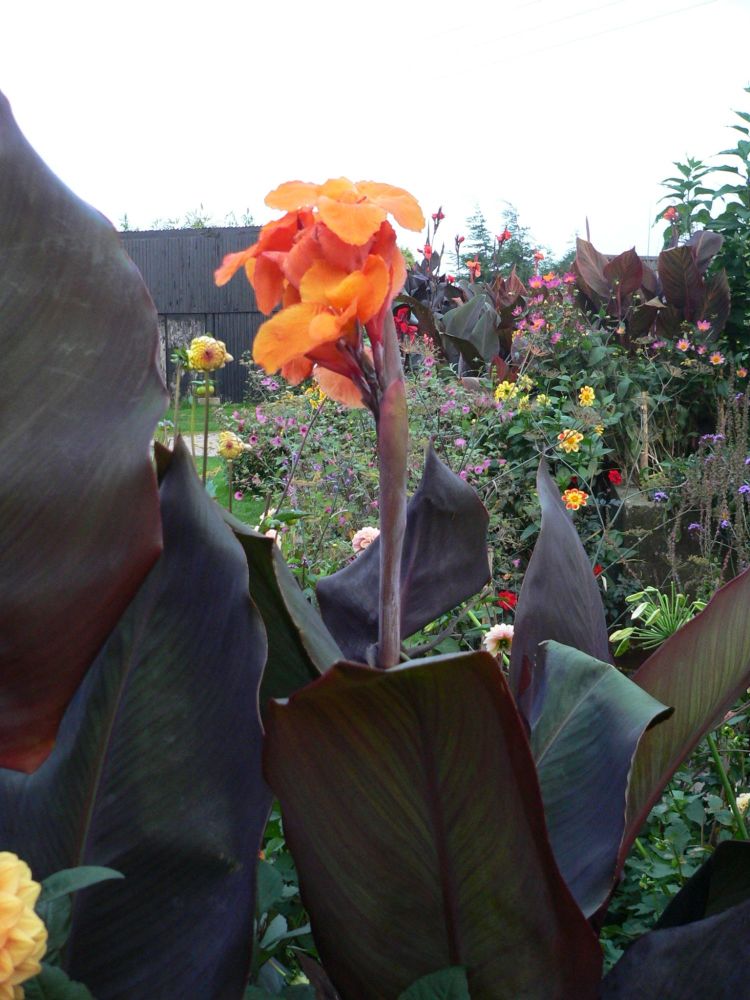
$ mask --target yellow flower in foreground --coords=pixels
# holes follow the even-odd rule
[[[558,435],[558,447],[568,454],[572,452],[578,452],[580,443],[583,439],[583,434],[577,431],[570,429],[566,429]]]
[[[573,510],[577,510],[582,506],[586,506],[588,499],[588,494],[576,488],[571,488],[564,491],[562,495],[562,499],[567,509]]]
[[[193,339],[188,349],[188,361],[190,369],[205,371],[213,371],[222,367],[234,358],[228,353],[224,343],[208,336],[202,336]]]
[[[595,401],[595,391],[591,386],[585,385],[579,390],[578,399],[580,406],[585,407],[591,407]]]
[[[46,948],[47,938],[47,928],[33,910],[41,889],[40,884],[32,880],[28,865],[11,852],[0,852],[0,1000],[22,1000],[24,994],[20,984],[39,973],[41,968],[40,962]]]
[[[494,396],[497,401],[504,401],[514,398],[518,392],[517,384],[504,380],[498,384],[495,390]]]
[[[240,438],[234,433],[230,431],[224,431],[219,434],[218,454],[223,458],[230,461],[239,457],[246,448]]]
[[[603,424],[597,424],[593,429],[595,434],[601,437],[604,433],[605,428]]]

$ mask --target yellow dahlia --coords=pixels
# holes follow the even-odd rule
[[[246,448],[240,438],[234,433],[230,431],[224,431],[219,434],[218,454],[223,458],[230,461],[239,457]]]
[[[224,343],[209,336],[202,336],[193,339],[188,349],[188,361],[190,369],[204,371],[213,371],[223,367],[228,362],[234,358],[229,354]]]
[[[579,390],[578,399],[580,406],[585,407],[592,407],[595,401],[595,391],[591,386],[585,385]]]
[[[568,454],[572,452],[578,452],[580,443],[583,439],[583,434],[577,431],[570,429],[564,429],[558,436],[558,447]]]
[[[39,973],[41,968],[41,959],[46,949],[47,929],[34,911],[34,906],[41,890],[40,884],[32,880],[28,865],[11,852],[0,852],[0,1000],[23,1000],[24,992],[20,984]]]
[[[569,488],[564,491],[562,495],[562,499],[567,509],[573,510],[577,510],[582,506],[586,505],[589,497],[587,493],[576,488]]]

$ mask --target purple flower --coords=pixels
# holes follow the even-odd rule
[[[661,491],[655,491],[652,497],[653,502],[660,503],[668,500],[668,496],[665,492]],[[747,488],[750,490],[750,487]]]
[[[234,499],[240,502],[243,498],[243,493],[239,490],[234,492]]]
[[[727,519],[722,519],[720,523],[720,527],[723,528],[728,528],[730,525],[730,521]]]
[[[738,493],[744,495],[750,493],[750,484],[745,483],[738,488]]]
[[[700,524],[696,522],[693,522],[688,525],[688,532],[701,532],[702,528]]]
[[[466,446],[466,441],[463,437],[459,437],[455,439],[454,444],[457,448],[462,448]]]
[[[468,474],[466,470],[461,470],[459,474],[459,476],[462,480],[466,480],[468,478]]]

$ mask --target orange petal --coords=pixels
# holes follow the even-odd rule
[[[242,251],[225,255],[221,264],[215,271],[214,276],[216,286],[222,286],[230,280],[239,268],[246,264],[246,262],[254,257],[257,252],[257,246],[255,245]]]
[[[297,385],[309,377],[313,369],[313,362],[305,357],[300,357],[294,359],[281,367],[280,373],[287,382],[292,385]]]
[[[348,273],[361,269],[366,258],[367,245],[359,248],[343,241],[324,225],[317,225],[316,230],[316,240],[323,257],[335,266]]]
[[[359,389],[351,379],[343,375],[338,374],[320,366],[316,366],[314,373],[314,378],[324,393],[335,401],[343,404],[352,408],[360,408],[364,406]]]
[[[285,255],[273,253],[271,254],[265,253],[258,257],[254,271],[252,281],[258,307],[264,314],[270,314],[281,299],[284,287],[285,277],[277,259]]]
[[[299,289],[302,301],[315,302],[326,304],[330,302],[340,308],[344,308],[349,305],[351,298],[341,305],[330,297],[347,277],[346,272],[321,259],[314,262],[304,275],[299,285]]]
[[[304,275],[315,262],[321,258],[321,249],[316,238],[316,227],[300,234],[299,238],[286,256],[283,266],[284,274],[292,284],[298,288]]]
[[[397,249],[391,267],[391,276],[389,296],[392,299],[400,292],[406,282],[407,272],[406,265],[403,256]]]
[[[294,212],[289,212],[280,219],[273,220],[262,227],[257,245],[258,252],[274,250],[289,251],[299,231],[299,219],[300,213]]]
[[[348,178],[340,177],[342,178],[330,179],[320,186],[319,195],[322,196],[347,203],[353,203],[360,200],[360,195],[355,184],[353,184]]]
[[[294,181],[284,183],[269,193],[265,199],[265,204],[272,208],[289,211],[295,211],[302,208],[315,206],[321,186],[308,182]]]
[[[421,209],[416,199],[404,189],[382,183],[367,181],[359,181],[356,186],[359,192],[393,215],[398,224],[408,229],[418,231],[424,228],[425,220]]]
[[[369,256],[363,269],[347,276],[338,286],[328,291],[328,299],[333,306],[339,309],[347,309],[350,305],[355,304],[357,317],[362,323],[366,322],[379,311],[387,295],[390,283],[389,271],[384,261],[379,256]]]
[[[282,307],[285,308],[300,302],[299,290],[294,286],[288,283],[287,284],[282,295]]]
[[[289,306],[261,325],[253,345],[253,360],[271,374],[293,360],[308,353],[320,344],[337,340],[342,333],[342,328],[351,317],[346,314],[338,316],[326,311],[320,304],[306,302]]]
[[[318,200],[319,217],[328,228],[344,242],[359,246],[364,244],[377,232],[386,216],[386,210],[377,205],[366,202],[348,204],[322,196]]]

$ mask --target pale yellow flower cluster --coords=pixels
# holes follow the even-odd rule
[[[223,367],[228,362],[232,361],[233,357],[229,354],[224,343],[209,336],[202,336],[193,339],[188,349],[188,362],[190,369],[202,371],[213,371]]]
[[[20,984],[39,973],[47,942],[47,929],[34,911],[34,906],[41,890],[41,885],[33,880],[28,865],[11,852],[0,852],[0,1000],[23,1000],[24,992]]]

